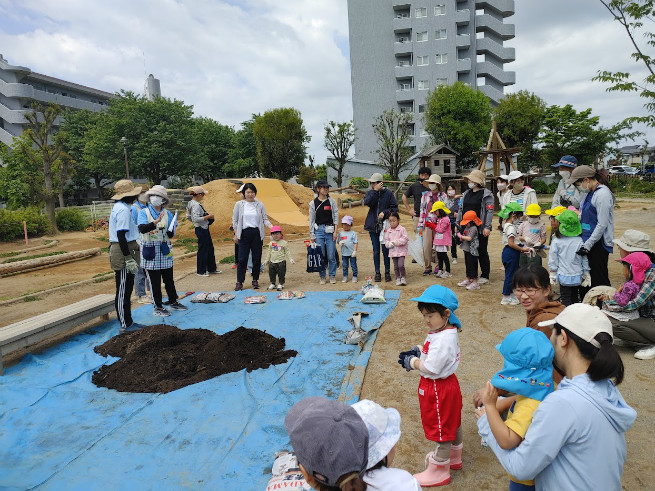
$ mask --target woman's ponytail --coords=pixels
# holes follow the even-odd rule
[[[574,334],[567,330],[567,334],[572,338],[578,347],[580,354],[591,362],[586,373],[592,381],[599,381],[607,379],[614,379],[615,385],[619,385],[622,381],[624,376],[624,368],[622,360],[612,343],[612,337],[608,334],[603,332],[596,335],[594,339],[600,344],[600,349],[589,343],[584,341]]]
[[[356,473],[352,473],[342,478],[339,484],[339,489],[342,491],[366,491],[367,485],[360,476],[360,475]]]

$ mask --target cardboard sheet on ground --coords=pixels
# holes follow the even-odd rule
[[[297,226],[305,226],[309,228],[308,208],[305,214],[301,213],[296,204],[292,201],[279,180],[273,179],[252,179],[248,181],[254,183],[257,188],[257,199],[263,202],[266,208],[267,215],[280,223]]]
[[[166,394],[123,393],[95,386],[91,381],[92,372],[102,365],[114,362],[94,353],[92,349],[118,333],[117,321],[111,321],[40,354],[27,356],[19,365],[8,368],[0,380],[0,489],[149,489],[265,489],[275,452],[289,447],[283,421],[288,408],[305,396],[320,395],[355,403],[377,329],[397,304],[399,291],[386,291],[387,304],[365,306],[370,315],[362,322],[364,330],[372,330],[364,349],[342,343],[351,326],[346,317],[361,309],[360,292],[307,292],[307,298],[281,302],[267,292],[267,304],[245,305],[242,299],[254,291],[243,291],[227,304],[191,304],[188,298],[182,301],[190,308],[164,319],[153,317],[149,305],[134,310],[134,321],[145,324],[167,323],[182,328],[206,328],[221,334],[240,326],[259,329],[286,340],[286,347],[299,352],[286,363],[255,371],[231,373]]]

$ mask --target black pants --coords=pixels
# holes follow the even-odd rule
[[[490,273],[490,261],[488,251],[488,245],[489,237],[483,235],[483,230],[485,229],[479,228],[479,232],[478,237],[479,241],[478,254],[478,260],[480,267],[481,272],[480,276],[486,279],[489,279]]]
[[[234,247],[234,259],[233,263],[236,264],[238,264],[239,244],[235,244]]]
[[[449,272],[450,274],[450,262],[448,257],[448,253],[446,251],[442,252],[437,252],[438,268],[439,270],[443,271],[444,269],[444,263],[445,265],[445,271]]]
[[[198,239],[197,264],[197,274],[203,274],[207,272],[216,272],[217,270],[214,248],[209,230],[201,227],[195,227],[195,233]]]
[[[173,275],[173,267],[165,269],[157,270],[146,270],[146,274],[149,280],[154,303],[157,307],[162,307],[162,296],[161,283],[163,279],[169,303],[173,303],[177,301],[178,296],[175,287]]]
[[[135,275],[127,273],[126,269],[115,271],[116,294],[115,297],[115,309],[117,313],[117,317],[120,323],[122,329],[124,329],[131,326],[133,322],[131,311],[131,297],[133,289]]]
[[[608,264],[609,252],[603,247],[601,239],[592,247],[587,256],[589,264],[591,279],[591,287],[580,287],[580,294],[582,299],[590,289],[596,286],[611,286],[608,271]]]
[[[276,284],[276,276],[278,279],[278,284],[284,285],[285,281],[286,269],[286,261],[282,261],[278,263],[269,263],[269,276],[271,284]]]
[[[563,305],[567,306],[571,305],[575,303],[580,303],[580,296],[579,291],[581,287],[579,286],[566,286],[560,284],[560,301]]]
[[[242,230],[241,236],[239,239],[239,244],[237,278],[237,282],[244,283],[247,268],[248,258],[252,251],[252,275],[253,281],[258,281],[260,273],[263,241],[260,236],[259,228],[250,227]]]
[[[458,246],[460,242],[456,234],[457,234],[458,230],[457,226],[455,223],[451,223],[452,244],[451,245],[451,256],[453,259],[457,259],[457,246]]]
[[[470,279],[478,279],[478,257],[471,254],[471,253],[464,251],[466,272],[466,277]]]

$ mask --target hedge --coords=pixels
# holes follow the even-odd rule
[[[64,208],[56,211],[56,221],[59,231],[81,231],[85,230],[89,223],[84,214],[80,209],[74,208]]]
[[[39,208],[33,207],[13,211],[7,210],[0,210],[0,241],[6,242],[18,239],[24,237],[23,222],[26,221],[28,236],[41,236],[47,233],[51,229],[47,216],[44,215]]]

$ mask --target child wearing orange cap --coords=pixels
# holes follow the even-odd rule
[[[466,287],[467,290],[479,290],[480,288],[478,281],[478,246],[479,248],[478,227],[483,223],[473,210],[468,210],[463,216],[459,226],[465,227],[463,231],[456,233],[461,242],[461,248],[464,252],[465,256],[466,275],[466,279],[458,283],[458,286]]]
[[[289,252],[287,241],[283,240],[283,234],[280,226],[273,226],[271,229],[271,240],[262,264],[262,266],[269,264],[269,272],[270,284],[268,288],[270,290],[276,289],[280,292],[284,287],[286,271],[286,259],[288,258],[292,265],[295,263]],[[276,288],[276,278],[278,280]]]

